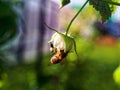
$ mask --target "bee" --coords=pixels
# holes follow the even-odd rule
[[[52,42],[49,42],[50,46],[50,52],[54,54],[53,55],[50,60],[50,63],[48,64],[58,64],[59,63],[68,55],[69,51],[65,52],[64,49],[60,50],[62,49],[55,48]]]
[[[56,64],[61,62],[68,54],[68,52],[64,52],[64,50],[57,50],[53,56],[52,57],[50,61],[51,64]]]

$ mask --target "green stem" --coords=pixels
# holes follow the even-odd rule
[[[106,0],[102,0],[103,2],[107,2],[107,3],[115,5],[120,6],[120,3],[110,1]]]
[[[71,25],[75,19],[85,6],[87,4],[89,0],[87,0],[77,13],[72,19],[69,24],[66,30],[66,35],[67,35]]]
[[[47,27],[48,28],[51,30],[52,30],[60,34],[61,34],[63,33],[59,32],[55,29],[49,26],[45,23],[44,23]]]

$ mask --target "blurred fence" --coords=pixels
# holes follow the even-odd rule
[[[21,17],[19,18],[18,23],[18,28],[20,32],[20,34],[16,41],[15,40],[15,45],[11,46],[12,52],[13,50],[13,55],[14,59],[19,61],[20,62],[30,62],[36,59],[41,53],[45,53],[49,50],[48,47],[48,43],[47,43],[50,38],[52,32],[43,24],[46,23],[50,26],[56,28],[58,28],[58,15],[57,17],[58,11],[58,5],[54,2],[50,0],[22,0],[23,7],[22,8],[18,8],[20,12]],[[10,51],[10,55],[8,56],[12,56],[11,53],[11,49]],[[15,55],[17,56],[14,56]]]

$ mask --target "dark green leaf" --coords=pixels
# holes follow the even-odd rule
[[[119,0],[103,0],[101,1],[106,2],[112,5],[120,6]]]
[[[101,1],[103,0],[89,0],[90,5],[94,5],[92,6],[98,11],[99,11],[100,14],[103,22],[105,22],[108,18],[109,20],[109,16],[110,18],[112,13],[112,8],[110,8],[109,4],[106,2]]]
[[[70,3],[70,0],[61,0],[61,3],[60,8],[61,8]]]

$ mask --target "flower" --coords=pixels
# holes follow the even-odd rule
[[[63,33],[59,32],[56,30],[50,27],[46,24],[45,24],[49,29],[55,31],[55,32],[52,36],[50,41],[48,42],[50,45],[50,50],[54,55],[51,57],[50,64],[56,64],[62,61],[68,54],[74,45],[74,50],[77,56],[76,46],[74,38],[67,34],[68,33]]]
[[[74,39],[69,35],[64,34],[66,33],[61,33],[57,32],[53,34],[51,40],[49,41],[50,47],[50,51],[55,54],[51,57],[50,63],[52,64],[56,64],[59,63],[67,56],[71,49],[72,49],[73,45],[75,46],[75,44]],[[75,50],[76,52],[76,47],[74,48]]]
[[[51,52],[55,52],[57,50],[64,50],[65,53],[70,51],[72,49],[73,45],[73,39],[70,35],[68,36],[67,36],[63,33],[57,33],[57,32],[53,34],[51,40],[49,42],[51,47],[50,50]]]

